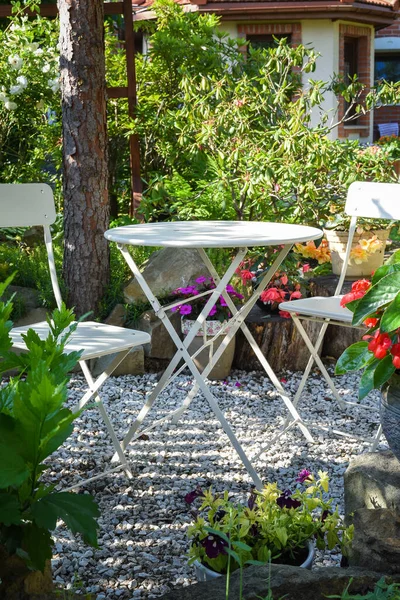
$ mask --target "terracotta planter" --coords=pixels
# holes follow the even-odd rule
[[[195,568],[196,577],[199,582],[204,581],[208,581],[222,576],[222,574],[214,571],[210,569],[200,562],[196,560],[193,564]],[[304,568],[311,571],[315,555],[315,547],[312,542],[308,542],[308,553],[307,557],[303,563],[299,565],[300,568]]]
[[[391,450],[398,460],[400,461],[400,375],[393,375],[390,379],[387,385],[382,392],[380,404],[380,419],[385,437]]]
[[[209,379],[215,379],[217,380],[224,379],[229,376],[234,356],[235,348],[235,338],[233,338],[216,364],[208,375]],[[198,331],[188,350],[192,356],[202,345],[220,332],[222,327],[221,321],[216,320],[206,320],[203,327]],[[202,350],[193,360],[197,368],[202,372],[209,361],[211,356],[218,349],[222,342],[225,335],[225,330],[213,343]],[[188,319],[182,319],[181,324],[182,333],[186,336],[194,322]]]
[[[383,264],[385,248],[389,233],[388,229],[383,230],[365,231],[361,234],[355,233],[352,244],[352,249],[356,247],[361,239],[369,239],[375,235],[382,243],[381,247],[375,252],[368,255],[367,261],[357,264],[351,256],[350,258],[346,273],[346,279],[357,279],[370,276],[373,272]],[[332,266],[332,270],[335,275],[340,275],[346,250],[348,239],[348,231],[324,230],[325,236],[328,242],[331,253]]]

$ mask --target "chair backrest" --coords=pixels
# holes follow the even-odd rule
[[[375,219],[400,220],[400,184],[394,183],[362,182],[354,182],[349,187],[345,207],[345,212],[351,219],[347,246],[339,279],[334,295],[340,294],[343,286],[350,257],[353,239],[357,224],[357,218],[361,217],[366,218]]]
[[[354,182],[349,186],[345,208],[345,212],[350,216],[358,217],[394,220],[400,220],[400,184],[394,183],[360,182]]]
[[[56,214],[52,189],[46,184],[0,184],[0,228],[15,227],[43,226],[44,232],[44,237],[48,258],[49,269],[52,286],[58,308],[60,308],[62,300],[56,272],[50,227],[51,224],[55,222]]]
[[[46,184],[0,184],[0,227],[21,227],[47,225],[53,224],[56,218],[56,214],[52,189]]]

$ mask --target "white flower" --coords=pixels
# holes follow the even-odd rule
[[[18,55],[8,56],[8,61],[12,68],[12,69],[17,70],[19,70],[21,67],[23,63],[23,60]]]
[[[59,90],[60,88],[59,80],[58,77],[53,79],[48,80],[48,84],[52,91],[55,92]]]
[[[17,77],[16,80],[23,88],[27,87],[28,83],[28,81],[26,77],[22,75]]]
[[[34,51],[34,55],[37,56],[39,56],[43,55],[44,51],[42,48],[38,48]]]
[[[17,104],[16,103],[11,101],[7,101],[6,103],[5,101],[5,108],[9,110],[13,110],[17,108]]]
[[[34,42],[30,43],[29,42],[26,46],[26,49],[33,51],[37,50],[39,46],[39,44]]]
[[[47,65],[46,63],[42,69],[43,74],[44,73],[48,73],[49,72],[51,68],[49,64],[47,62]]]
[[[2,102],[6,102],[8,101],[8,97],[4,91],[1,91],[0,94],[0,101]]]
[[[21,93],[24,89],[24,87],[20,85],[15,85],[10,87],[10,94],[13,95],[17,95]]]

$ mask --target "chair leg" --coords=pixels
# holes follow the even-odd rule
[[[133,477],[131,469],[128,463],[121,445],[117,437],[110,419],[106,411],[103,403],[97,391],[97,385],[99,378],[94,381],[91,373],[85,361],[80,361],[80,365],[83,373],[88,384],[91,395],[94,399],[97,407],[102,417],[112,441],[113,445],[125,472],[129,480]],[[122,357],[117,363],[118,365],[128,352],[122,352]],[[112,362],[114,363],[119,357],[119,354]],[[114,365],[111,372],[114,370],[117,365]],[[103,378],[105,372],[99,377]],[[103,384],[108,375],[102,382]]]
[[[342,410],[346,407],[344,402],[338,393],[332,380],[321,360],[318,354],[318,348],[313,346],[313,345],[304,329],[302,324],[297,316],[293,314],[292,316],[293,320],[307,347],[311,354],[313,361],[315,361],[321,372],[340,408]]]
[[[382,425],[380,424],[379,426],[376,434],[369,449],[370,452],[375,452],[379,443],[380,439],[382,435]]]

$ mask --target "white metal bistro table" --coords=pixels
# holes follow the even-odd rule
[[[124,438],[122,445],[123,450],[134,439],[168,419],[176,420],[186,410],[197,393],[201,390],[258,489],[262,488],[262,483],[207,385],[206,378],[240,327],[281,398],[292,418],[290,427],[297,425],[309,442],[313,439],[292,401],[284,389],[255,341],[244,320],[267,285],[284,260],[294,243],[304,242],[322,237],[322,231],[316,228],[293,224],[265,222],[217,221],[190,221],[186,222],[169,222],[123,226],[105,232],[106,239],[116,243],[141,288],[148,299],[156,315],[160,318],[176,346],[176,353],[154,389],[147,398],[135,421]],[[193,248],[197,249],[205,267],[214,280],[216,287],[209,292],[209,298],[184,340],[180,339],[166,312],[181,302],[162,306],[148,285],[129,251],[129,246],[139,246]],[[280,251],[248,301],[239,310],[233,303],[225,288],[247,253],[248,248],[255,246],[280,246]],[[188,351],[188,347],[203,324],[210,310],[222,294],[233,316],[223,327],[224,339],[201,374]],[[193,387],[179,408],[153,423],[144,430],[139,430],[145,418],[160,393],[185,367],[189,367],[195,382]],[[211,248],[236,248],[236,253],[223,276],[219,277],[205,250]],[[178,365],[183,358],[184,366],[177,370]],[[188,302],[199,296],[193,296]]]

